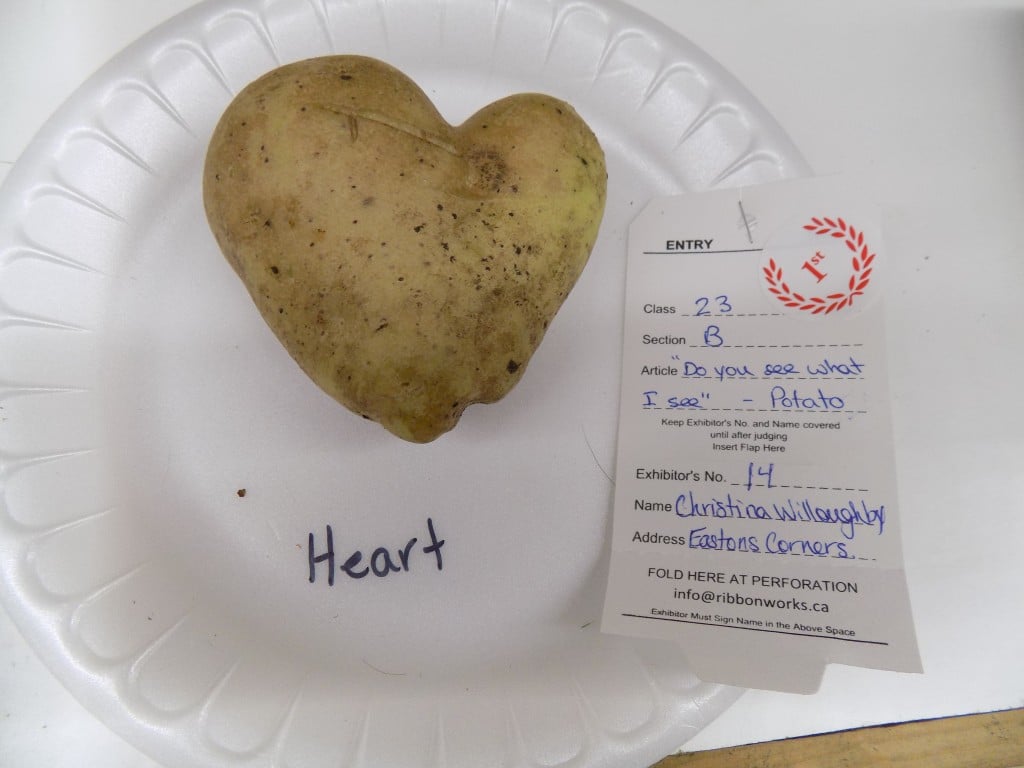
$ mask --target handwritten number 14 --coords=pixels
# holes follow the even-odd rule
[[[746,488],[749,492],[755,485],[760,485],[760,483],[755,483],[756,478],[765,478],[765,488],[773,488],[773,479],[774,463],[769,463],[767,467],[755,464],[752,462],[748,464],[748,478]]]
[[[712,300],[708,297],[701,297],[695,300],[695,304],[697,308],[696,316],[708,316],[712,314],[710,307]],[[714,296],[714,300],[718,313],[723,314],[728,314],[732,312],[733,308],[730,303],[728,296],[724,295]]]

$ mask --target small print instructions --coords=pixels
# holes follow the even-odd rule
[[[903,566],[888,389],[882,292],[886,262],[877,211],[847,191],[838,177],[795,181],[654,200],[630,226],[612,552],[602,631],[617,634],[678,640],[698,675],[705,680],[744,686],[806,692],[816,691],[826,663],[837,663],[898,671],[921,671]]]

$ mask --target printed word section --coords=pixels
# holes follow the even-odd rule
[[[920,670],[902,563],[889,408],[881,282],[885,264],[877,213],[843,194],[836,180],[811,180],[655,200],[630,229],[612,557],[602,629],[606,632],[681,640],[697,672],[706,679],[752,687],[813,691],[827,662],[905,671]]]

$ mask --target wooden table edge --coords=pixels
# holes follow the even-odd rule
[[[861,728],[838,732],[693,753],[682,752],[660,760],[653,768],[819,768],[875,768],[879,766],[900,768],[1024,768],[1024,708]]]

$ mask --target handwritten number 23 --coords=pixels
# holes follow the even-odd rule
[[[697,309],[696,316],[707,316],[712,314],[709,308],[712,300],[708,297],[698,297],[695,302]],[[730,303],[727,295],[720,295],[713,298],[716,304],[718,312],[722,314],[727,314],[732,312],[733,308]]]

